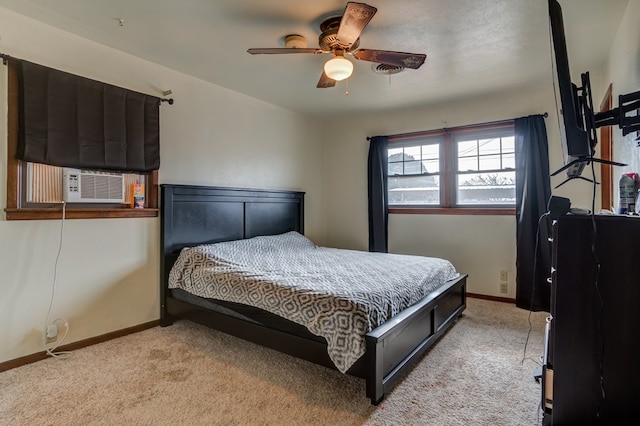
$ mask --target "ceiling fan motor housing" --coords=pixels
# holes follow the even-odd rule
[[[318,42],[320,49],[327,52],[331,52],[336,48],[340,48],[349,51],[355,50],[359,45],[360,40],[359,38],[349,47],[340,45],[337,35],[342,16],[336,16],[338,17],[333,17],[326,20],[321,23],[320,27],[323,32],[320,34]]]
[[[307,46],[306,38],[303,36],[296,34],[292,34],[285,37],[285,47],[288,48],[306,48]]]

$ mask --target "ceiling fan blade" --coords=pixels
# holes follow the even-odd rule
[[[360,60],[403,67],[415,69],[419,68],[424,62],[426,58],[425,54],[410,53],[367,49],[360,49],[354,52],[353,51],[353,56]]]
[[[324,71],[323,72],[318,82],[317,87],[318,88],[327,88],[334,87],[336,83],[336,81],[328,77]]]
[[[363,3],[348,2],[345,8],[338,30],[336,37],[340,46],[347,50],[357,41],[361,33],[371,20],[378,9]]]
[[[305,53],[318,54],[325,53],[321,49],[313,48],[251,48],[246,51],[251,54],[292,54]]]

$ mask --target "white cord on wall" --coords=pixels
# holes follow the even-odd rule
[[[63,318],[58,318],[49,324],[49,319],[54,301],[55,297],[58,265],[63,245],[64,228],[66,212],[66,204],[63,200],[62,205],[62,215],[60,232],[59,245],[54,265],[54,270],[52,282],[52,291],[48,310],[46,316],[42,337],[42,343],[45,351],[49,356],[60,359],[68,358],[74,353],[70,351],[63,351],[55,352],[56,349],[63,343],[67,336],[69,331],[69,325],[67,320]],[[63,337],[51,348],[47,348],[47,338],[49,326],[56,325],[60,322],[64,324],[65,330]]]

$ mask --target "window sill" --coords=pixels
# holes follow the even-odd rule
[[[514,215],[515,217],[516,212],[515,208],[469,208],[465,207],[451,208],[434,207],[432,208],[410,207],[388,207],[388,214],[424,214],[447,215],[490,215],[494,216],[505,215]]]
[[[132,218],[157,217],[159,212],[156,208],[135,209],[131,208],[114,208],[110,209],[94,208],[67,208],[65,212],[65,219],[79,219],[102,218]],[[54,208],[21,208],[23,209],[9,208],[5,208],[6,220],[37,220],[62,219],[62,211],[60,207]]]

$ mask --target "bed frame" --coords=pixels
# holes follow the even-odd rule
[[[326,342],[316,339],[310,339],[202,308],[174,298],[168,288],[169,273],[182,247],[248,238],[263,235],[275,235],[290,231],[304,232],[304,192],[281,191],[163,184],[161,188],[161,299],[161,326],[171,325],[174,319],[185,318],[287,354],[336,369],[327,354]],[[364,378],[366,382],[366,394],[373,404],[378,404],[383,400],[385,393],[438,339],[466,309],[466,275],[462,275],[407,309],[366,335],[366,352],[347,373]]]

